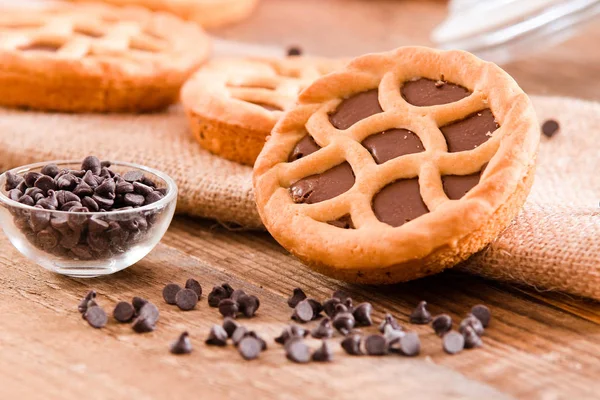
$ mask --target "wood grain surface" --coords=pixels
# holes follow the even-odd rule
[[[315,273],[287,254],[267,233],[230,232],[210,221],[196,221],[180,217],[176,219],[162,242],[148,257],[131,268],[108,277],[87,280],[66,278],[46,271],[26,260],[0,234],[0,399],[177,399],[185,397],[211,399],[239,398],[248,399],[452,399],[594,399],[600,394],[600,304],[582,299],[508,286],[451,271],[415,282],[384,287],[347,285]],[[404,44],[427,44],[428,31],[443,18],[445,6],[441,1],[317,0],[264,0],[254,18],[242,24],[215,32],[228,38],[275,45],[300,44],[314,54],[347,55],[383,50]],[[408,329],[421,334],[422,352],[419,357],[350,357],[339,348],[339,335],[331,340],[336,360],[328,364],[296,365],[286,359],[282,348],[273,342],[291,315],[285,299],[296,285],[305,289],[309,296],[322,300],[341,287],[356,300],[373,302],[376,324],[389,311]],[[507,66],[526,91],[600,99],[600,84],[591,78],[599,67],[600,53],[587,49],[600,38],[600,25],[588,27],[589,34],[528,59]],[[239,321],[255,330],[267,340],[270,349],[253,362],[243,361],[233,346],[217,348],[203,344],[210,327],[222,320],[217,311],[207,306],[206,295],[212,286],[225,282],[260,297],[261,306],[255,318]],[[413,307],[424,298],[433,314],[449,313],[457,323],[474,304],[488,304],[494,319],[484,335],[484,347],[451,356],[443,352],[440,340],[428,326],[410,325],[407,319]],[[161,315],[156,332],[141,335],[133,332],[129,324],[117,324],[111,316],[104,330],[91,329],[76,310],[80,298],[90,289],[98,290],[98,303],[110,314],[116,302],[141,295],[158,305]],[[205,293],[195,310],[186,313],[164,303],[161,289],[168,282],[184,283],[191,276],[200,281]],[[184,329],[190,332],[194,353],[188,356],[171,356],[168,346]],[[314,349],[319,343],[311,339],[310,344]],[[376,332],[373,326],[363,332]]]

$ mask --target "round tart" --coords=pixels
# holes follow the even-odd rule
[[[258,0],[103,0],[104,2],[119,5],[136,5],[152,9],[158,11],[164,11],[172,13],[182,18],[199,23],[206,28],[214,28],[243,20],[247,18],[256,7]],[[89,0],[71,0],[74,1],[91,1]]]
[[[539,126],[529,99],[510,76],[497,66],[460,51],[443,52],[421,47],[404,47],[388,53],[366,55],[351,62],[343,69],[317,80],[299,96],[299,103],[281,118],[256,162],[254,173],[254,187],[259,212],[267,230],[289,251],[318,271],[346,281],[366,283],[394,283],[433,274],[462,261],[488,244],[507,226],[523,205],[532,183],[539,137]]]
[[[2,90],[0,105],[14,107],[73,112],[120,112],[127,111],[134,112],[151,111],[163,108],[176,101],[180,87],[188,76],[207,58],[209,51],[209,39],[199,26],[166,13],[158,13],[137,7],[117,7],[94,3],[92,4],[62,5],[25,11],[21,9],[3,10],[0,16],[0,86]]]
[[[272,129],[284,110],[291,108],[296,102],[298,93],[322,75],[344,65],[342,61],[298,56],[291,56],[283,59],[224,59],[211,62],[198,71],[184,85],[181,98],[190,122],[191,130],[202,147],[215,154],[233,161],[252,166]]]

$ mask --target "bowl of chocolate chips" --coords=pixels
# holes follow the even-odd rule
[[[172,220],[177,200],[177,187],[174,181],[164,173],[143,166],[121,162],[100,161],[97,157],[90,156],[81,161],[58,161],[33,164],[13,169],[0,175],[0,223],[12,244],[24,255],[46,269],[62,274],[75,277],[93,277],[110,274],[128,267],[145,257],[160,241]]]

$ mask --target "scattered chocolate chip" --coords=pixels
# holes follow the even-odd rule
[[[329,362],[333,360],[333,352],[327,341],[323,340],[321,345],[318,349],[313,352],[312,356],[312,360],[316,362]]]
[[[191,278],[187,280],[185,284],[185,288],[188,289],[193,290],[197,295],[200,300],[202,293],[202,288],[200,284],[197,280]]]
[[[236,302],[239,302],[239,300],[241,297],[246,295],[245,291],[244,291],[241,289],[237,289],[233,291],[229,297],[232,300]]]
[[[140,171],[134,171],[136,170],[132,171],[129,171],[122,176],[122,178],[126,181],[131,183],[140,181],[144,178],[144,174]]]
[[[387,313],[384,318],[384,319],[379,326],[379,330],[381,333],[385,333],[385,326],[390,325],[393,329],[398,330],[403,330],[403,329],[399,324],[397,321],[391,314]]]
[[[97,294],[94,290],[90,290],[86,295],[80,302],[78,306],[78,311],[83,314],[87,311],[87,306],[89,301],[95,299],[97,295]]]
[[[474,316],[478,319],[479,319],[484,328],[487,328],[491,319],[491,313],[488,307],[484,305],[480,304],[479,305],[475,305],[471,310],[471,314]]]
[[[235,330],[231,336],[232,341],[235,346],[238,346],[239,342],[245,337],[247,336],[248,332],[247,328],[244,328],[246,327],[239,325]]]
[[[463,331],[464,343],[464,347],[468,349],[482,346],[482,341],[480,337],[471,326],[466,326],[464,330]]]
[[[394,329],[391,325],[386,325],[383,333],[386,339],[390,345],[394,345],[399,344],[400,339],[405,335],[405,332],[401,330]]]
[[[326,315],[330,318],[331,318],[335,317],[336,311],[336,306],[341,303],[339,299],[337,298],[333,298],[326,300],[323,304],[323,309]]]
[[[153,304],[147,301],[140,309],[137,317],[134,321],[132,327],[135,332],[139,333],[143,333],[150,332],[154,330],[159,317],[159,312],[157,307]],[[136,305],[134,302],[134,308]]]
[[[306,299],[307,297],[303,290],[300,288],[294,288],[293,291],[293,295],[288,298],[287,303],[290,308],[295,308],[297,304],[301,301]]]
[[[417,333],[413,332],[408,332],[400,339],[399,344],[399,348],[401,353],[406,356],[417,356],[420,352],[420,339]]]
[[[83,161],[81,167],[81,169],[85,171],[89,171],[93,174],[98,176],[101,172],[102,166],[100,161],[97,157],[91,156],[87,156]]]
[[[465,340],[463,336],[459,333],[455,331],[450,331],[443,336],[443,347],[445,351],[449,354],[455,354],[461,352],[464,348],[465,344]]]
[[[355,320],[353,315],[348,312],[340,312],[336,314],[333,320],[333,324],[334,328],[338,330],[342,335],[347,335],[353,328],[355,324]]]
[[[56,185],[54,180],[52,177],[45,175],[41,175],[35,182],[35,187],[39,189],[44,193],[46,193],[51,190],[55,190],[56,189]]]
[[[310,299],[306,299],[311,306],[313,310],[313,320],[319,318],[322,311],[323,311],[323,307],[320,302],[314,299],[308,298]]]
[[[361,355],[363,354],[360,347],[362,339],[360,335],[356,334],[350,334],[341,341],[341,347],[350,355]]]
[[[226,346],[228,337],[227,333],[223,327],[219,325],[213,325],[205,342],[207,345],[220,346]]]
[[[220,286],[214,286],[211,292],[209,293],[208,298],[208,303],[210,307],[218,307],[221,300],[223,300],[230,297],[229,296],[228,292],[224,287]]]
[[[181,310],[186,311],[192,310],[198,302],[198,298],[197,293],[190,289],[182,289],[177,292],[175,299],[175,303]]]
[[[263,351],[267,349],[267,345],[266,341],[261,338],[255,331],[249,331],[246,333],[246,337],[252,337],[258,340],[261,345],[261,350]]]
[[[59,167],[55,164],[47,164],[41,169],[40,173],[47,176],[54,178],[60,171]]]
[[[370,335],[365,338],[365,349],[368,355],[380,356],[388,353],[388,343],[386,339],[383,335],[376,334]]]
[[[285,344],[290,338],[295,337],[305,338],[308,334],[308,331],[303,328],[296,325],[290,325],[285,328],[279,336],[275,338],[275,342],[281,344]]]
[[[314,316],[314,311],[313,307],[309,301],[306,299],[299,302],[296,306],[292,315],[292,319],[296,320],[300,322],[308,322],[312,320]]]
[[[234,291],[234,290],[228,283],[224,283],[220,286],[226,291],[228,298],[232,296]]]
[[[40,173],[32,171],[25,173],[23,176],[25,183],[29,188],[33,187],[37,179],[38,179],[43,175]]]
[[[436,334],[441,337],[447,332],[451,330],[453,324],[452,319],[449,315],[445,314],[440,314],[434,318],[431,324]]]
[[[559,123],[555,120],[550,119],[545,121],[542,126],[542,132],[545,136],[550,138],[551,137],[555,135],[558,131],[560,127]]]
[[[356,326],[371,326],[372,324],[371,311],[372,313],[372,305],[367,302],[363,302],[356,307],[353,311],[353,315],[356,322]]]
[[[5,190],[8,191],[18,188],[19,185],[24,182],[24,178],[20,176],[9,171],[7,172],[6,173],[6,177]]]
[[[471,326],[475,332],[478,336],[482,336],[484,332],[484,328],[483,325],[479,319],[472,314],[468,314],[466,318],[461,321],[461,323],[459,327],[459,333],[463,333],[467,326]]]
[[[302,339],[297,337],[293,337],[286,342],[285,346],[286,357],[290,360],[297,363],[305,363],[309,362],[311,357],[309,348]]]
[[[170,349],[171,354],[190,354],[192,351],[192,346],[190,341],[188,332],[183,332],[178,338],[178,339],[171,344]]]
[[[427,309],[427,302],[421,300],[410,316],[410,322],[414,324],[428,324],[432,319],[431,315]]]
[[[238,304],[239,310],[245,317],[250,318],[254,316],[260,305],[260,301],[256,296],[252,295],[247,295],[243,294],[245,295],[240,296],[238,300]]]
[[[178,285],[173,283],[169,283],[164,287],[162,292],[163,298],[167,304],[174,305],[176,304],[176,296],[179,291],[183,289]]]
[[[88,307],[84,315],[84,317],[91,326],[98,329],[104,327],[107,322],[107,316],[103,309],[96,305],[94,306]]]
[[[235,320],[229,317],[225,317],[223,321],[222,325],[228,336],[229,337],[231,338],[236,329],[240,326]]]
[[[333,334],[333,329],[330,318],[325,318],[320,321],[320,323],[311,332],[312,337],[319,339],[326,338],[331,338]]]
[[[332,297],[332,298],[336,298],[340,300],[341,303],[345,302],[349,297],[349,295],[345,292],[341,290],[337,290],[333,292]]]
[[[133,318],[135,314],[135,309],[131,304],[127,302],[121,301],[115,307],[113,312],[113,316],[118,322],[125,323],[130,322]]]
[[[246,360],[252,360],[258,358],[262,350],[262,344],[260,340],[254,337],[250,336],[244,336],[238,344],[238,351],[242,357]]]
[[[143,306],[148,302],[147,300],[140,297],[135,296],[132,300],[132,304],[135,310],[136,314],[139,314],[140,311]]]
[[[238,303],[232,300],[227,298],[220,301],[218,305],[219,311],[223,317],[225,317],[236,318],[238,311]]]

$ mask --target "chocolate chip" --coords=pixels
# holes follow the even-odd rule
[[[464,347],[468,349],[482,346],[482,341],[480,337],[471,326],[466,326],[464,330],[463,331],[463,336],[465,341],[464,346]]]
[[[95,197],[99,197],[111,200],[115,198],[116,185],[114,179],[110,178],[107,178],[97,187],[94,190]]]
[[[99,195],[93,195],[92,198],[98,205],[100,209],[109,210],[114,204],[114,200],[107,198],[100,197]]]
[[[87,156],[83,161],[81,167],[81,169],[86,171],[90,171],[95,175],[99,175],[101,171],[102,166],[100,161],[97,157],[91,156]]]
[[[220,286],[224,288],[227,294],[227,297],[231,297],[234,291],[234,289],[228,283],[224,283]]]
[[[337,311],[336,312],[336,307],[339,303],[340,305],[340,300],[337,298],[333,298],[326,300],[323,304],[323,309],[326,315],[330,318],[334,318]]]
[[[143,179],[144,175],[141,171],[137,171],[133,170],[135,171],[129,171],[124,174],[123,177],[124,180],[131,183],[140,181]]]
[[[246,317],[249,318],[253,317],[260,305],[260,301],[256,296],[252,295],[247,295],[243,294],[245,295],[240,296],[238,302],[239,311]]]
[[[6,177],[5,190],[8,191],[18,188],[19,185],[24,182],[24,178],[20,176],[9,171],[7,172],[6,173]]]
[[[58,245],[60,238],[60,233],[49,227],[37,233],[37,240],[38,244],[41,248],[45,250],[49,250],[53,249]]]
[[[81,180],[76,186],[73,190],[72,193],[83,199],[84,197],[88,196],[92,196],[94,193],[94,189],[88,185],[85,181]]]
[[[152,204],[164,198],[164,195],[161,193],[157,191],[153,191],[153,192],[145,196],[145,205]]]
[[[237,289],[233,291],[229,297],[232,300],[236,302],[238,302],[241,297],[247,294],[241,289]]]
[[[356,326],[371,326],[372,324],[371,314],[372,310],[372,305],[367,302],[363,302],[356,307],[353,311],[353,315],[355,319]]]
[[[316,350],[314,352],[311,357],[313,361],[320,362],[329,362],[333,360],[333,352],[331,348],[328,343],[324,340],[323,339],[321,346]]]
[[[125,323],[130,322],[133,318],[135,313],[135,309],[131,304],[127,302],[122,301],[117,304],[113,312],[113,317],[119,322]]]
[[[355,123],[375,114],[383,112],[378,99],[378,89],[372,89],[353,95],[342,101],[335,111],[329,115],[329,119],[332,125],[338,129],[344,130],[355,124]]]
[[[232,341],[234,345],[234,346],[238,346],[239,342],[248,334],[248,329],[243,326],[239,325],[235,330],[231,336]]]
[[[93,189],[95,189],[98,185],[98,183],[91,171],[87,171],[84,175],[82,179],[85,183]]]
[[[90,290],[86,295],[80,302],[78,306],[78,311],[83,314],[87,311],[87,305],[89,301],[95,299],[97,295],[97,294],[94,290]]]
[[[136,314],[139,314],[140,311],[143,306],[148,302],[147,300],[136,296],[132,298],[132,304],[135,310]]]
[[[178,302],[176,302],[176,297],[177,293],[182,289],[179,285],[173,283],[169,283],[164,287],[162,292],[163,298],[167,304],[174,305]]]
[[[481,321],[481,323],[484,328],[487,328],[491,319],[491,313],[488,307],[484,306],[486,305],[478,304],[480,305],[475,305],[471,310],[471,314]]]
[[[26,184],[29,188],[33,187],[37,179],[38,179],[43,175],[40,173],[32,171],[31,171],[24,174],[23,177]]]
[[[88,307],[85,313],[84,317],[91,326],[98,329],[104,327],[107,322],[107,316],[103,309],[97,306]]]
[[[414,324],[428,324],[432,319],[431,315],[427,309],[427,301],[421,301],[410,315],[410,322]]]
[[[68,173],[68,174],[63,175],[58,178],[55,178],[57,187],[61,190],[72,191],[76,186],[78,182],[78,178],[72,174]]]
[[[368,355],[380,356],[388,353],[388,343],[385,337],[378,334],[373,334],[375,335],[370,335],[365,338],[365,349]]]
[[[170,347],[170,352],[173,354],[188,354],[192,352],[192,346],[190,341],[188,332],[183,332],[178,338],[178,339],[173,342]]]
[[[188,289],[192,290],[197,294],[198,298],[200,298],[202,294],[202,288],[200,284],[197,280],[191,278],[187,280],[185,284],[185,288]]]
[[[558,122],[555,120],[551,119],[545,121],[542,126],[542,132],[545,136],[549,138],[555,135],[559,130],[560,126]]]
[[[450,331],[443,336],[443,347],[445,351],[449,354],[455,354],[461,352],[464,348],[465,344],[465,340],[463,336],[459,333],[455,331]]]
[[[247,337],[242,338],[238,345],[238,351],[242,357],[246,360],[252,360],[258,358],[262,350],[262,344],[260,340],[254,337],[250,336],[245,336]]]
[[[401,330],[394,329],[391,325],[386,325],[384,331],[384,335],[386,339],[390,345],[394,345],[399,344],[400,339],[404,336],[405,336],[405,332]]]
[[[296,325],[290,325],[283,329],[282,333],[277,337],[275,338],[275,342],[281,344],[285,344],[290,338],[294,337],[298,337],[302,338],[308,336],[308,331],[303,328]]]
[[[207,345],[220,346],[226,346],[228,337],[227,333],[222,326],[218,325],[213,325],[205,342]]]
[[[153,304],[147,301],[140,309],[137,317],[133,323],[132,327],[135,332],[141,333],[150,332],[154,330],[159,317],[159,312],[157,307]],[[134,308],[136,307],[136,303],[134,301]]]
[[[333,329],[330,318],[325,317],[327,318],[322,319],[317,327],[314,328],[311,332],[312,337],[319,339],[326,338],[331,338],[333,334]]]
[[[341,312],[337,313],[333,320],[333,324],[334,328],[338,330],[342,335],[347,335],[353,328],[355,324],[355,320],[353,315],[348,312]]]
[[[384,319],[379,326],[379,331],[382,333],[386,332],[385,331],[385,326],[390,325],[393,329],[398,330],[403,330],[403,329],[399,324],[397,321],[391,314],[387,313],[384,318]]]
[[[288,298],[287,303],[290,308],[295,308],[297,304],[301,301],[306,299],[307,297],[303,290],[300,288],[294,288],[293,291],[293,295]]]
[[[417,333],[413,332],[408,332],[400,339],[399,344],[399,348],[402,354],[406,356],[417,356],[420,352],[420,339]]]
[[[468,314],[461,322],[459,326],[459,332],[463,334],[467,326],[471,326],[477,335],[481,336],[484,332],[484,328],[483,325],[479,319],[472,314]]]
[[[35,187],[39,189],[43,192],[47,194],[49,190],[54,190],[56,189],[56,185],[53,178],[49,176],[45,175],[41,175],[35,182]]]
[[[321,312],[323,311],[323,307],[320,302],[314,299],[308,298],[310,299],[306,299],[311,306],[313,310],[313,318],[311,319],[316,319],[320,317]]]
[[[130,183],[124,180],[120,180],[122,181],[117,182],[115,192],[118,194],[126,194],[133,193],[134,189],[133,184]]]
[[[298,46],[289,46],[287,50],[287,56],[298,56],[302,55],[302,49]]]
[[[183,311],[187,311],[191,310],[195,307],[198,302],[198,296],[193,290],[189,289],[181,289],[176,293],[175,300],[176,305]]]
[[[223,321],[222,326],[227,333],[228,337],[230,337],[231,338],[236,329],[240,326],[235,320],[229,317],[226,317]]]
[[[90,232],[97,233],[106,231],[109,227],[109,223],[103,220],[98,217],[94,216],[94,217],[90,218],[88,222],[88,228]]]
[[[31,211],[29,223],[31,228],[34,232],[39,232],[47,228],[50,224],[51,214],[44,211],[40,212],[36,211]]]
[[[314,315],[314,310],[310,302],[306,299],[299,302],[296,306],[292,315],[292,319],[296,320],[300,322],[308,322],[312,320]]]
[[[437,335],[441,337],[447,332],[451,330],[453,324],[452,319],[448,314],[442,314],[435,317],[431,323],[432,327]]]
[[[356,334],[350,334],[341,341],[341,347],[345,350],[347,354],[352,355],[361,355],[363,354],[360,347],[362,339],[360,335]]]
[[[210,307],[218,307],[221,300],[225,299],[229,297],[229,295],[226,289],[221,286],[214,286],[211,292],[209,293],[208,298],[208,303]]]
[[[297,363],[308,363],[311,357],[309,348],[302,339],[297,337],[294,337],[286,342],[285,347],[286,357],[290,360]]]
[[[32,206],[35,205],[35,202],[32,197],[31,197],[27,195],[23,195],[18,201],[20,203],[28,206]]]
[[[218,305],[219,311],[223,317],[225,317],[236,318],[238,311],[238,303],[232,300],[227,298],[220,301]]]
[[[153,188],[150,187],[142,183],[138,182],[134,182],[133,184],[134,190],[134,192],[141,195],[145,197],[153,192]]]

